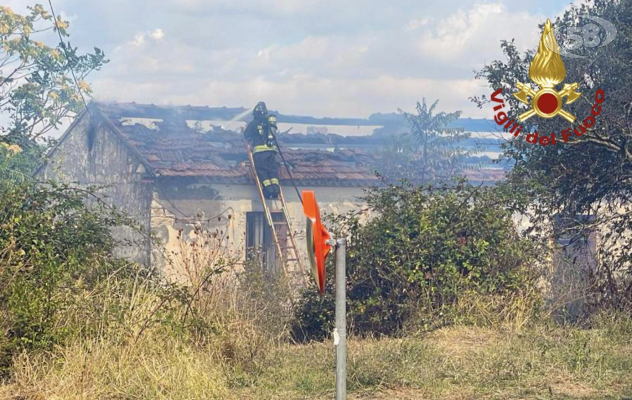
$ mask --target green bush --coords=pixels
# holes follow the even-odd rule
[[[371,217],[367,223],[362,223],[362,214],[353,214],[336,217],[332,219],[339,233],[348,237],[347,264],[348,318],[351,329],[358,334],[396,334],[405,329],[430,329],[455,320],[454,310],[464,308],[459,302],[464,294],[504,295],[508,298],[520,298],[516,294],[535,296],[534,285],[538,253],[532,242],[522,238],[516,229],[507,205],[512,197],[499,188],[473,187],[462,182],[453,185],[414,187],[408,184],[370,189],[365,198]],[[312,289],[306,292],[297,311],[295,335],[298,339],[321,338],[330,330],[333,312],[333,288],[330,283],[333,276],[330,265],[328,293],[323,300]]]
[[[27,181],[20,183],[0,180],[0,299],[1,327],[0,351],[5,357],[2,364],[6,366],[10,355],[17,349],[49,348],[53,345],[62,342],[76,330],[87,327],[68,323],[69,316],[65,311],[81,305],[78,301],[79,294],[91,291],[103,280],[115,271],[124,271],[125,264],[114,259],[112,252],[114,244],[109,229],[124,222],[125,218],[113,212],[104,212],[96,207],[87,208],[86,203],[91,196],[89,191],[54,185],[40,185]]]

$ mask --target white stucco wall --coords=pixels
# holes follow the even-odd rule
[[[138,226],[134,228],[124,226],[113,228],[112,233],[117,244],[115,254],[133,261],[146,264],[149,258],[149,244],[147,232],[147,225],[149,218],[149,202],[152,188],[144,181],[145,167],[141,162],[119,138],[104,124],[97,122],[91,124],[89,114],[84,114],[69,128],[38,173],[38,178],[43,181],[52,180],[80,188],[97,187],[93,194],[105,204],[115,207],[121,212],[132,218]]]
[[[196,223],[208,232],[217,232],[222,241],[223,251],[239,265],[245,263],[246,249],[246,213],[252,211],[264,211],[255,185],[233,185],[193,182],[164,184],[156,182],[151,211],[151,222],[152,230],[165,248],[153,251],[153,261],[166,275],[178,280],[183,274],[187,260],[186,251],[182,247],[183,240],[177,236],[181,228],[186,241],[193,238]],[[335,187],[321,187],[311,188],[299,187],[299,190],[314,190],[321,209],[321,215],[345,213],[360,209],[363,204],[360,198],[363,194],[363,188]],[[307,268],[305,233],[305,219],[300,201],[292,186],[283,188],[290,217],[290,225],[295,237],[305,268]],[[281,201],[267,201],[271,211],[277,210]],[[169,254],[167,258],[163,252]]]

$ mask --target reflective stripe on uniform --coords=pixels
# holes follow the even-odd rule
[[[268,186],[272,184],[271,180],[265,179],[267,180],[265,180],[262,182],[263,186]]]
[[[253,148],[253,153],[256,153],[266,151],[276,151],[276,146],[258,145]]]
[[[279,185],[279,180],[276,178],[271,178],[270,180],[271,184],[274,184]]]

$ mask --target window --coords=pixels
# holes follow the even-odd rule
[[[246,260],[257,260],[266,273],[277,273],[277,255],[275,249],[273,236],[263,211],[246,212]],[[277,232],[278,238],[282,249],[286,248],[287,234],[287,225],[279,225]],[[279,222],[284,221],[283,212],[271,212],[273,222]]]

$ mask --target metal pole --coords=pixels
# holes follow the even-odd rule
[[[335,318],[334,341],[336,356],[336,400],[346,400],[346,238],[340,238],[336,240],[336,253],[335,262],[336,266],[335,277]]]

